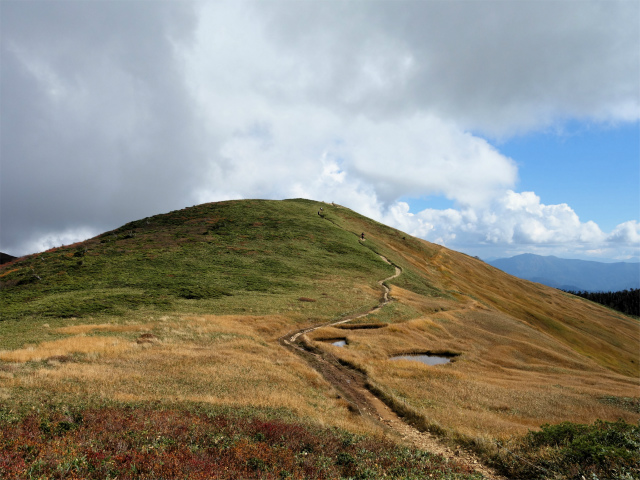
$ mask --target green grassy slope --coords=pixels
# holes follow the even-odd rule
[[[334,297],[340,293],[339,286],[363,281],[375,288],[375,280],[393,270],[371,251],[360,246],[356,237],[332,223],[330,214],[324,219],[316,215],[321,203],[303,200],[279,201],[252,201],[248,200],[207,204],[131,222],[117,229],[76,245],[66,246],[23,258],[0,269],[2,320],[13,320],[31,317],[80,317],[105,313],[123,313],[132,308],[147,308],[159,310],[212,311],[220,313],[235,313],[258,309],[263,313],[280,310],[296,296],[320,296],[319,286],[330,278]],[[346,295],[316,310],[320,317],[333,317],[354,304]]]

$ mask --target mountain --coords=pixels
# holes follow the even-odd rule
[[[4,264],[12,261],[18,258],[11,255],[0,252],[0,264]]]
[[[0,268],[0,397],[0,429],[20,411],[28,416],[59,408],[59,417],[28,420],[38,430],[31,438],[55,440],[104,422],[107,433],[118,428],[109,418],[133,419],[135,409],[180,410],[191,423],[181,430],[185,436],[204,422],[194,411],[225,426],[183,452],[185,456],[223,450],[247,461],[238,476],[252,477],[270,467],[261,455],[267,442],[297,442],[287,465],[322,465],[339,468],[343,477],[395,477],[382,469],[386,459],[364,465],[363,443],[354,451],[355,434],[369,436],[371,446],[386,437],[428,449],[431,441],[419,433],[427,430],[451,445],[464,445],[507,471],[514,463],[494,442],[518,438],[541,425],[564,422],[590,423],[598,419],[637,424],[640,333],[638,320],[558,290],[514,277],[479,260],[408,235],[338,205],[301,199],[280,201],[250,200],[209,203],[138,220],[83,242],[24,257]],[[143,410],[140,428],[126,427],[114,449],[142,447],[135,455],[174,452],[170,438],[145,423]],[[348,449],[337,463],[309,447],[300,428],[284,429],[275,421],[351,433],[340,445]],[[433,367],[413,360],[390,360],[397,355],[437,355],[451,361]],[[250,434],[233,433],[233,425],[244,422]],[[85,453],[79,468],[99,454]],[[451,455],[452,466],[466,457]],[[137,441],[129,440],[135,431],[143,432]],[[406,473],[408,479],[430,475]]]
[[[492,266],[517,277],[564,290],[599,292],[620,291],[625,289],[640,288],[640,264],[620,262],[616,263],[605,263],[573,259],[564,259],[553,256],[542,256],[531,254],[523,254],[514,257],[499,259],[488,262]]]

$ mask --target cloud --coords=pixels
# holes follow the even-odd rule
[[[123,9],[119,3],[101,2],[9,2],[2,5],[2,76],[0,82],[2,175],[0,181],[3,248],[24,251],[46,231],[76,231],[80,224],[96,229],[114,227],[129,220],[181,206],[203,166],[198,142],[199,130],[174,51],[175,43],[188,41],[194,18],[179,4],[135,2]]]
[[[496,193],[514,185],[517,177],[517,170],[512,160],[500,154],[484,140],[465,133],[434,118],[413,118],[396,122],[374,122],[364,118],[315,113],[293,111],[283,116],[263,116],[260,123],[248,113],[246,118],[239,120],[236,133],[221,144],[219,161],[213,162],[207,183],[213,195],[226,190],[248,192],[267,197],[289,196],[301,192],[310,197],[325,198],[329,195],[338,198],[344,195],[340,190],[373,190],[378,201],[388,205],[401,196],[443,195],[463,205],[488,203]]]
[[[604,233],[593,221],[581,222],[577,214],[567,204],[547,205],[541,203],[540,198],[532,192],[517,193],[507,189],[503,196],[497,198],[488,207],[440,210],[427,209],[415,214],[410,213],[408,203],[398,202],[381,215],[385,222],[433,242],[474,254],[491,256],[498,254],[505,255],[505,251],[512,255],[531,251],[543,254],[567,254],[572,256],[626,259],[640,259],[640,224],[635,220],[620,224],[609,234]]]
[[[401,115],[418,111],[426,111],[456,122],[464,128],[496,135],[503,135],[549,125],[568,118],[588,118],[600,121],[637,120],[640,111],[637,80],[640,73],[638,20],[640,5],[636,2],[621,1],[603,2],[507,2],[490,0],[481,2],[354,2],[337,5],[324,2],[265,2],[260,6],[270,14],[269,33],[286,56],[296,58],[306,78],[315,73],[315,81],[304,82],[306,97],[349,110],[355,109],[379,116]]]
[[[85,227],[79,227],[66,229],[62,231],[55,231],[43,232],[27,242],[24,247],[26,252],[42,252],[52,248],[58,247],[64,245],[69,245],[95,236],[103,232]]]
[[[443,195],[464,205],[487,202],[498,192],[514,186],[518,171],[513,161],[498,152],[484,140],[463,131],[456,125],[430,114],[417,112],[411,115],[384,117],[370,116],[362,108],[344,109],[334,101],[325,101],[320,85],[333,80],[316,74],[334,60],[322,56],[312,64],[307,59],[308,49],[314,52],[316,39],[298,42],[300,51],[281,50],[281,45],[271,32],[273,24],[266,22],[244,3],[215,3],[202,6],[195,45],[185,51],[186,73],[193,96],[200,107],[200,116],[212,136],[224,131],[224,139],[218,149],[212,148],[206,187],[200,189],[198,199],[219,198],[224,191],[230,198],[249,191],[254,196],[278,198],[302,194],[309,197],[343,199],[365,195],[373,205],[387,205],[404,195]],[[353,91],[369,90],[370,82],[387,81],[371,79],[372,65],[363,65],[365,72],[345,81]],[[340,184],[332,184],[324,175],[328,161],[341,176]],[[230,26],[247,34],[235,37],[229,33]],[[322,45],[333,44],[323,36],[318,42]],[[385,63],[384,58],[374,56],[370,61]],[[336,52],[348,65],[349,59]]]
[[[640,245],[640,224],[634,220],[632,221],[624,222],[616,227],[611,234],[607,237],[607,241],[615,243]]]
[[[497,198],[488,208],[470,208],[459,211],[451,209],[441,211],[428,209],[415,215],[422,221],[433,225],[433,235],[438,235],[442,238],[454,238],[466,243],[473,242],[480,244],[552,244],[573,242],[578,243],[595,243],[605,240],[605,236],[594,222],[581,223],[576,213],[567,204],[553,205],[545,205],[540,202],[540,198],[532,192],[517,193],[507,189],[502,197]]]
[[[532,192],[517,193],[518,166],[479,135],[507,136],[574,118],[616,122],[637,119],[640,111],[637,86],[640,69],[637,20],[640,7],[636,2],[288,2],[269,2],[7,2],[2,4],[0,102],[2,174],[0,178],[1,248],[18,253],[113,228],[134,219],[196,203],[234,198],[285,198],[301,196],[340,203],[422,237],[449,245],[592,245],[631,245],[639,239],[637,223],[622,224],[607,236],[592,222],[582,223],[569,205],[546,205]],[[440,195],[451,200],[456,208],[412,213],[399,198]]]

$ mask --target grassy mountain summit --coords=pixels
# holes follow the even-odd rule
[[[7,319],[33,315],[56,317],[77,317],[105,313],[123,313],[136,308],[150,308],[162,311],[189,311],[241,313],[256,309],[262,313],[281,312],[292,295],[312,294],[323,279],[336,286],[356,283],[354,277],[370,277],[369,284],[374,287],[376,277],[389,270],[370,249],[360,249],[353,235],[316,215],[316,205],[307,201],[268,202],[251,200],[202,205],[136,221],[87,241],[29,257],[6,269],[2,277],[7,308],[5,314]],[[341,309],[336,305],[333,310],[317,309],[329,318]],[[342,308],[357,304],[350,294]],[[337,290],[332,296],[341,295]]]
[[[136,221],[89,240],[19,259],[0,267],[0,397],[8,406],[42,405],[54,398],[68,405],[108,401],[171,405],[205,405],[379,435],[382,429],[355,414],[327,380],[277,340],[285,334],[305,328],[318,327],[302,336],[305,347],[365,375],[368,387],[389,406],[420,427],[481,449],[546,423],[626,420],[636,424],[640,413],[638,391],[640,331],[637,320],[551,288],[514,278],[476,259],[407,235],[337,205],[298,199],[282,201],[245,200],[205,204]],[[439,353],[455,357],[451,363],[431,367],[411,360],[389,360],[394,354]],[[393,302],[372,313],[383,295],[378,281],[392,276],[397,266],[402,274],[388,281]],[[347,316],[353,321],[339,325],[328,325]],[[345,347],[331,345],[334,339],[345,340]]]

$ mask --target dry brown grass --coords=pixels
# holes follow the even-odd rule
[[[16,390],[47,391],[50,395],[83,398],[92,397],[129,401],[195,402],[216,405],[284,409],[301,418],[311,418],[318,423],[363,432],[377,430],[348,411],[346,404],[325,380],[296,356],[278,345],[276,339],[291,328],[292,320],[284,316],[193,316],[157,319],[147,324],[125,325],[70,325],[56,331],[72,334],[85,333],[19,350],[2,352],[3,361],[28,362],[78,353],[70,362],[49,361],[36,369],[16,366],[12,373],[0,377],[0,393],[8,399]],[[155,342],[139,344],[131,340],[131,332],[152,332],[159,339]],[[113,336],[119,332],[123,337]]]
[[[552,332],[539,322],[522,320],[509,314],[512,309],[508,299],[520,295],[518,282],[508,290],[509,282],[505,283],[489,289],[495,297],[492,304],[484,297],[459,296],[458,301],[424,296],[395,287],[391,291],[397,302],[403,303],[422,313],[419,317],[380,329],[347,330],[329,327],[316,330],[308,335],[315,347],[330,353],[366,371],[372,383],[400,408],[407,407],[422,417],[427,425],[481,442],[514,434],[521,434],[544,423],[567,421],[589,423],[598,418],[613,421],[621,418],[634,424],[640,417],[640,412],[604,400],[608,397],[637,398],[640,392],[638,378],[632,372],[638,353],[638,324],[633,320],[541,286],[533,287],[546,299],[527,306],[527,316],[548,315],[563,326],[559,332]],[[430,366],[408,360],[390,361],[392,355],[421,352],[462,354],[448,365]],[[346,348],[336,347],[320,340],[344,337],[349,344]],[[468,292],[470,271],[465,272]],[[583,325],[581,330],[573,330],[575,325]],[[576,335],[571,337],[564,329]]]
[[[73,325],[64,327],[56,328],[55,332],[64,334],[73,335],[87,334],[95,332],[142,332],[149,331],[154,325],[149,325],[133,324],[129,325],[115,324],[84,324],[82,325]]]
[[[624,315],[554,289],[515,278],[475,259],[449,251],[443,251],[438,260],[438,266],[443,272],[438,281],[447,289],[460,291],[476,299],[489,308],[500,311],[519,323],[523,323],[550,336],[549,344],[560,343],[591,359],[600,365],[622,374],[635,377],[640,377],[640,367],[638,355],[640,340],[640,323]]]
[[[551,288],[512,277],[476,259],[416,239],[406,240],[380,229],[377,236],[372,232],[370,236],[391,260],[405,268],[419,268],[430,284],[446,296],[427,296],[394,286],[390,293],[396,301],[418,312],[414,318],[379,329],[353,330],[322,328],[308,335],[312,345],[366,371],[372,384],[386,395],[390,402],[417,413],[426,425],[480,442],[525,432],[542,424],[566,421],[589,423],[597,419],[638,422],[640,395],[640,322],[629,317]],[[462,354],[451,363],[434,367],[411,361],[389,361],[391,355],[420,352],[448,352]],[[336,347],[323,340],[340,337],[347,340],[347,347]],[[367,321],[374,321],[374,314]]]
[[[45,360],[54,357],[62,357],[74,354],[78,354],[107,356],[118,355],[128,349],[132,348],[132,344],[124,339],[112,336],[104,337],[89,337],[82,335],[78,335],[72,337],[48,342],[44,342],[21,349],[9,351],[0,351],[0,360],[8,362],[25,362]]]

